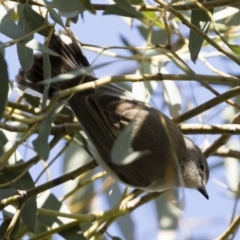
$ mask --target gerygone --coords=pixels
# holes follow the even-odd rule
[[[166,116],[158,110],[145,103],[136,100],[131,93],[114,85],[110,84],[76,93],[68,98],[68,103],[78,120],[82,128],[86,133],[91,142],[90,147],[93,154],[100,166],[105,170],[115,179],[127,185],[150,191],[161,191],[175,187],[182,187],[197,189],[208,199],[208,195],[205,186],[209,177],[209,168],[206,159],[198,147],[188,138],[182,134],[177,126]],[[79,44],[74,38],[67,35],[70,34],[65,32],[58,35],[53,35],[49,43],[49,48],[60,56],[54,56],[50,55],[51,69],[51,76],[53,77],[63,73],[90,66],[82,52]],[[148,150],[148,153],[133,161],[127,164],[116,164],[111,159],[111,152],[114,142],[122,131],[122,129],[134,120],[134,125],[131,137],[132,150],[138,151]],[[20,87],[28,87],[42,93],[44,87],[40,84],[35,84],[43,81],[43,58],[42,54],[34,55],[34,61],[32,69],[28,72],[20,70],[16,79]],[[55,91],[73,87],[79,84],[96,80],[93,74],[89,73],[84,76],[77,77],[67,81],[62,81],[51,83],[50,88],[50,94]]]

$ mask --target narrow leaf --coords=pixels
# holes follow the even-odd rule
[[[54,120],[58,112],[62,109],[63,105],[62,104],[57,106],[53,109],[53,110],[42,122],[39,128],[39,134],[37,138],[33,141],[33,144],[34,148],[41,158],[46,160],[48,158],[50,150],[49,147],[48,142],[48,138],[50,134],[50,130],[52,123]]]
[[[117,237],[113,236],[115,237],[111,237],[111,240],[123,240],[121,238]]]
[[[44,79],[47,79],[51,77],[51,65],[50,61],[49,56],[48,54],[43,54],[43,71]],[[50,84],[46,84],[45,83],[44,88],[42,99],[42,109],[45,109],[46,107],[47,102],[49,93],[49,88]]]
[[[210,25],[210,21],[208,16],[204,10],[193,10],[191,16],[191,23],[199,29],[204,33],[207,34]],[[191,30],[190,32],[189,41],[189,49],[192,61],[195,62],[201,49],[204,39]],[[212,13],[213,13],[213,9],[208,10]],[[201,27],[201,22],[203,22],[202,25]]]
[[[0,41],[0,53],[1,53],[4,58],[5,56],[5,48],[3,46],[3,42]]]
[[[120,134],[115,142],[111,151],[111,157],[112,161],[118,164],[121,164],[123,159],[127,157],[129,154],[133,152],[131,145],[131,140],[133,129],[134,129],[135,121],[132,121],[126,126]]]
[[[0,200],[2,200],[9,197],[14,196],[16,194],[16,190],[14,189],[0,189]]]
[[[90,0],[79,0],[81,3],[85,8],[87,10],[93,14],[96,14],[96,12],[93,6],[92,5]]]
[[[109,5],[105,10],[103,14],[106,15],[112,14],[117,15],[134,18],[141,19],[143,18],[143,15],[139,12],[135,10],[127,0],[115,0],[113,1],[117,4],[113,5]]]
[[[5,144],[9,141],[8,140],[6,136],[2,130],[0,130],[0,156],[2,156],[4,152],[4,148]]]
[[[79,0],[64,1],[60,0],[53,0],[52,2],[52,6],[60,11],[62,16],[70,18],[76,17],[83,9],[83,7]]]
[[[8,76],[7,64],[1,52],[0,53],[0,67],[1,71],[0,86],[1,84],[0,91],[0,120],[2,117],[2,115],[4,111],[6,102],[7,102],[8,93],[9,89],[8,84],[9,79]]]
[[[37,215],[37,207],[36,198],[32,198],[28,199],[23,208],[20,215],[24,223],[28,229],[32,232],[34,232],[36,223]]]
[[[55,77],[47,79],[44,81],[38,83],[41,84],[47,84],[62,81],[68,81],[74,78],[79,76],[81,77],[82,75],[89,74],[89,73],[92,74],[92,72],[96,69],[103,67],[110,64],[114,63],[114,61],[110,61],[112,62],[107,62],[85,68],[81,68],[76,70],[71,71],[67,73],[61,74]]]
[[[53,194],[48,191],[47,191],[42,194],[38,200],[38,207],[40,208],[49,209],[57,211],[60,211],[64,213],[70,213],[70,212],[66,206],[66,205],[62,204]],[[72,221],[74,221],[72,219],[54,216],[46,216],[40,213],[38,215],[38,221],[42,223],[50,228],[54,228],[71,222]],[[64,239],[79,240],[86,240],[86,239],[83,235],[80,225],[76,225],[71,228],[64,231],[59,232],[59,236],[60,234]]]
[[[19,43],[17,43],[17,46],[18,58],[22,68],[24,71],[28,71],[31,69],[33,62],[33,50],[26,47],[25,44],[27,42],[34,38],[32,34],[31,36],[27,37],[23,42]],[[31,30],[28,26],[24,18],[24,14],[22,10],[24,8],[20,9],[21,4],[17,5],[19,6],[18,8],[20,12],[20,14],[18,24],[26,33],[29,33]]]
[[[36,197],[33,197],[27,201],[24,206],[21,212],[21,216],[23,221],[26,226],[30,231],[34,231],[35,226],[36,222],[37,207],[36,206]],[[28,172],[23,176],[16,182],[10,184],[11,190],[9,193],[14,189],[14,194],[16,194],[16,190],[22,190],[29,189],[35,187],[35,185],[29,172]],[[8,173],[4,175],[0,175],[0,182],[3,183],[11,182],[11,181],[19,176],[22,172],[23,171],[16,171],[12,172],[8,172]],[[17,160],[18,164],[23,162],[18,155],[15,161]]]
[[[59,56],[58,54],[53,51],[53,50],[42,44],[37,41],[38,40],[33,39],[32,40],[26,43],[25,46],[31,49],[40,51],[40,52],[55,56]]]
[[[240,56],[240,45],[231,44],[227,43],[227,45],[236,55]]]
[[[144,5],[144,4],[143,0],[129,0],[130,3],[134,5]]]
[[[56,11],[52,8],[50,8],[49,11],[51,17],[54,21],[55,22],[57,23],[64,28],[65,28],[64,24],[61,18]]]
[[[42,26],[46,24],[46,21],[44,17],[43,17],[31,8],[29,5],[25,4],[24,7],[23,12],[25,20],[30,29],[35,30]],[[50,26],[45,26],[47,27],[42,30],[37,32],[40,34],[46,37],[49,35],[49,31],[50,31],[52,27]]]
[[[5,35],[10,38],[15,39],[22,37],[26,34],[25,33],[22,28],[17,25],[16,24],[12,19],[11,16],[13,12],[13,11],[9,10],[8,13],[3,16],[0,13],[0,32],[4,34]]]
[[[111,158],[114,163],[119,164],[125,164],[123,165],[129,164],[134,161],[135,161],[145,155],[149,154],[150,152],[147,150],[137,152],[133,151],[132,147],[131,146],[132,133],[134,128],[135,122],[134,120],[127,125],[120,134],[115,142],[111,151]]]

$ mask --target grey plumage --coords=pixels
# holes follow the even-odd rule
[[[109,85],[101,86],[95,89],[77,93],[69,99],[68,103],[91,142],[91,146],[93,154],[98,162],[113,178],[126,184],[134,187],[151,191],[162,191],[174,187],[178,187],[182,186],[179,175],[180,171],[184,182],[184,187],[198,189],[207,199],[208,197],[205,187],[209,177],[209,168],[206,160],[199,148],[188,138],[182,134],[177,126],[164,114],[147,104],[136,100],[132,94],[114,85]],[[63,33],[59,36],[53,35],[48,46],[61,56],[59,57],[50,56],[52,77],[67,72],[80,68],[87,67],[90,65],[82,52],[79,44],[73,39],[66,44],[63,39],[67,37],[67,33]],[[132,135],[132,148],[136,151],[149,150],[150,153],[126,165],[119,165],[115,164],[111,161],[110,152],[116,139],[125,126],[126,126],[134,119],[135,123]],[[29,72],[20,71],[16,78],[19,85],[23,88],[27,87],[35,90],[41,93],[43,90],[43,86],[35,83],[43,81],[42,58],[42,54],[35,55],[33,67]],[[89,73],[88,75],[63,82],[59,82],[51,84],[50,93],[78,85],[80,81],[87,82],[92,81],[97,79]],[[174,153],[178,159],[174,159]],[[162,121],[166,124],[165,128]]]

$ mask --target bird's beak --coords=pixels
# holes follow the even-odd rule
[[[202,186],[198,188],[198,190],[202,195],[203,193],[203,195],[206,199],[210,199],[209,198],[208,194],[204,185],[202,183]]]

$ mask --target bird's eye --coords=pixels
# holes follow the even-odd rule
[[[201,171],[204,171],[205,167],[204,164],[201,163],[200,166]]]

